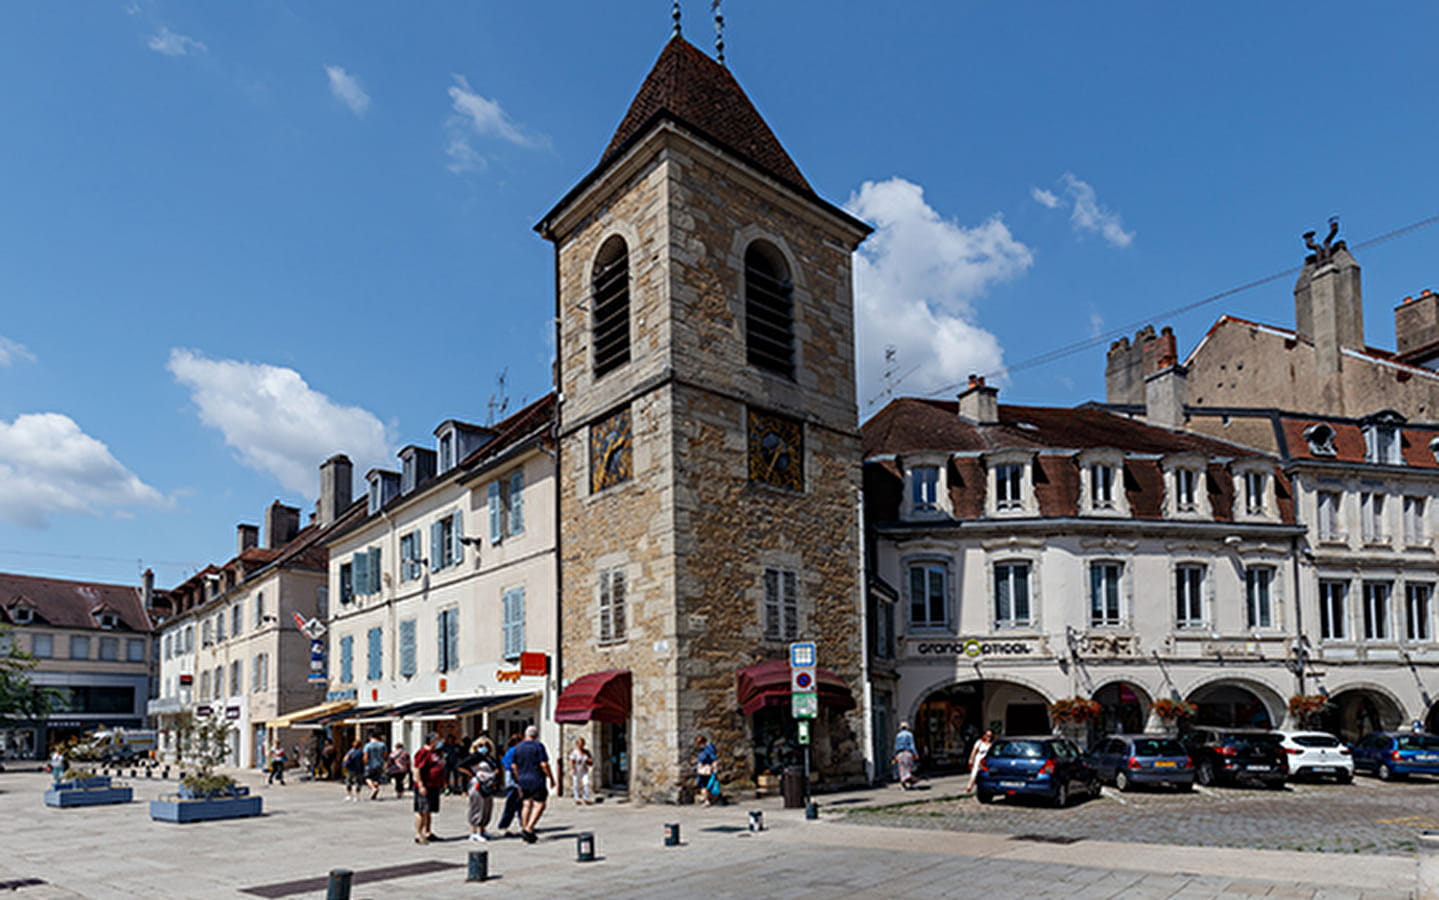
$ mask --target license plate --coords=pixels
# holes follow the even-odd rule
[[[1247,771],[1257,771],[1266,772],[1271,770],[1271,766],[1259,765],[1249,765],[1245,767]]]
[[[1417,761],[1426,762],[1431,762],[1439,760],[1439,755],[1431,754],[1419,754],[1414,757]]]
[[[1016,789],[1025,787],[1025,783],[1016,781],[1002,781],[998,784],[1001,788],[1010,789]]]
[[[1315,766],[1310,769],[1316,773],[1333,773],[1336,768],[1329,766]]]
[[[1173,761],[1156,761],[1153,765],[1157,768],[1174,768],[1177,764]]]

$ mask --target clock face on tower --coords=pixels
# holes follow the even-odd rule
[[[748,466],[749,480],[795,491],[804,491],[804,463],[803,428],[800,422],[782,416],[750,410],[748,414]]]
[[[595,493],[630,480],[633,474],[633,440],[629,408],[625,408],[590,426],[590,464],[591,492]]]

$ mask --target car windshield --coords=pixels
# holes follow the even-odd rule
[[[1397,737],[1397,747],[1401,750],[1439,751],[1439,738],[1431,735],[1405,735]]]
[[[1254,735],[1226,735],[1222,743],[1239,751],[1265,751],[1274,749],[1281,739],[1276,735],[1262,734]]]
[[[1029,758],[1034,759],[1047,757],[1044,742],[1032,740],[1010,740],[996,743],[990,751],[989,755],[993,757],[1008,758]]]
[[[1176,740],[1169,739],[1145,739],[1134,741],[1133,746],[1135,756],[1152,757],[1175,756],[1184,756],[1185,752]]]
[[[1312,748],[1333,748],[1341,746],[1338,738],[1328,735],[1309,734],[1311,735],[1296,735],[1291,738],[1292,742],[1298,746]]]

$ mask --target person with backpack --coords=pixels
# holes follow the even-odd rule
[[[467,816],[471,831],[469,841],[480,842],[490,841],[493,837],[486,830],[493,811],[494,796],[498,793],[501,782],[498,776],[498,764],[493,755],[493,745],[487,736],[480,736],[470,747],[470,755],[458,762],[458,769],[468,780],[468,807]]]
[[[359,800],[363,782],[365,766],[363,749],[360,740],[355,738],[350,749],[343,758],[342,763],[345,781],[347,801],[355,802]]]

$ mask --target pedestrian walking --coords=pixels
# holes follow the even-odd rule
[[[693,761],[695,772],[697,797],[702,798],[702,805],[709,807],[721,792],[719,785],[717,752],[713,744],[702,734],[696,737],[696,755]]]
[[[269,754],[267,785],[272,785],[277,778],[280,784],[284,787],[284,769],[286,762],[286,753],[280,742],[276,741],[271,746]]]
[[[327,780],[334,776],[334,769],[336,748],[332,740],[326,739],[318,757],[315,777]]]
[[[593,756],[587,748],[585,739],[581,737],[576,739],[575,748],[570,755],[570,761],[574,798],[577,805],[587,805],[592,803],[590,788],[590,778],[593,765]]]
[[[908,722],[901,722],[896,736],[892,761],[898,782],[903,790],[908,790],[916,784],[915,770],[918,759],[917,747]]]
[[[501,769],[504,781],[505,803],[497,828],[507,835],[511,834],[510,827],[513,821],[519,816],[522,800],[519,787],[514,778],[511,766],[515,748],[521,740],[521,735],[515,734],[508,739],[506,752],[501,756]]]
[[[471,829],[469,841],[482,842],[493,839],[486,829],[492,814],[494,799],[502,782],[498,770],[498,760],[494,759],[493,746],[488,737],[481,736],[472,743],[470,755],[458,762],[458,769],[468,781],[467,793],[468,797],[467,819]]]
[[[972,746],[969,758],[970,774],[966,792],[974,792],[980,768],[994,741],[994,735],[992,731],[987,729],[979,739]]]
[[[401,743],[397,743],[388,758],[386,773],[393,781],[397,798],[402,797],[410,769],[411,763],[410,755]]]
[[[359,739],[354,739],[352,745],[343,758],[342,762],[346,791],[346,800],[353,802],[358,801],[363,782],[365,764],[363,747]]]
[[[379,791],[384,778],[384,769],[388,753],[388,747],[381,739],[378,732],[372,732],[364,747],[365,769],[365,784],[371,788],[370,800],[379,800]]]
[[[521,837],[531,845],[537,841],[537,824],[547,804],[548,791],[556,785],[546,749],[538,738],[538,727],[531,725],[526,728],[525,739],[515,746],[510,766],[522,797],[521,820]]]
[[[433,815],[439,812],[440,800],[446,785],[445,766],[438,733],[432,732],[427,735],[425,744],[414,753],[412,760],[413,772],[415,824],[415,843],[422,844],[441,839],[434,834],[432,829]]]

